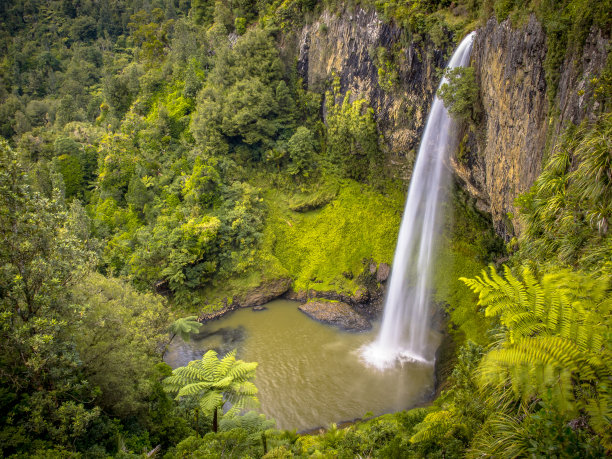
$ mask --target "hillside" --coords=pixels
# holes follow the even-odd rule
[[[372,2],[149,0],[17,0],[0,4],[0,258],[0,454],[7,457],[139,457],[149,452],[160,457],[600,457],[611,452],[610,350],[612,174],[612,117],[611,2],[503,0]],[[437,358],[438,391],[431,404],[314,435],[278,431],[263,415],[224,413],[203,402],[211,388],[186,395],[162,357],[175,334],[199,329],[195,321],[283,296],[295,300],[342,301],[371,318],[380,316],[404,204],[427,115],[452,52],[463,37],[475,29],[470,67],[446,75],[449,82],[438,92],[458,126],[458,145],[446,164],[453,176],[435,271],[436,320],[445,337]],[[251,365],[238,360],[231,376],[240,379],[242,395],[254,395]]]

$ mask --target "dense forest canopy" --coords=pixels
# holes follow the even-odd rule
[[[339,14],[358,7],[376,9],[382,19],[400,26],[410,41],[428,41],[444,51],[492,16],[518,27],[533,13],[546,31],[546,88],[554,120],[556,90],[567,49],[580,49],[592,27],[610,38],[611,1],[433,0],[340,2],[241,0],[18,0],[0,2],[0,455],[11,457],[183,457],[273,457],[321,455],[331,457],[600,457],[612,451],[611,357],[610,352],[612,173],[611,135],[612,59],[593,84],[599,113],[579,126],[570,125],[547,153],[543,171],[531,189],[517,199],[524,231],[506,246],[463,190],[455,188],[448,212],[455,217],[447,232],[437,274],[441,285],[434,298],[445,306],[455,347],[449,359],[454,369],[431,406],[375,418],[347,429],[330,428],[324,435],[312,436],[274,430],[274,422],[254,412],[222,411],[225,400],[235,401],[235,407],[255,407],[257,389],[251,384],[256,364],[210,354],[175,373],[161,360],[169,341],[177,332],[198,330],[194,314],[219,309],[224,300],[266,280],[290,278],[296,291],[332,290],[353,295],[373,280],[365,268],[372,261],[391,263],[406,186],[387,169],[375,110],[364,100],[342,91],[339,78],[331,74],[323,88],[307,88],[299,76],[288,38],[325,9]],[[473,68],[455,72],[440,93],[453,117],[477,131],[482,116]],[[381,90],[390,92],[398,81],[392,51],[373,49]]]

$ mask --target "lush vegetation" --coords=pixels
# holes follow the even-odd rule
[[[324,8],[344,10],[355,3],[300,1],[108,0],[17,0],[0,3],[0,440],[0,455],[10,457],[229,457],[335,456],[340,457],[599,456],[611,453],[610,410],[610,226],[611,212],[610,115],[568,128],[531,191],[518,199],[525,232],[506,249],[487,221],[460,189],[454,190],[436,272],[436,301],[445,307],[456,348],[453,371],[433,405],[378,418],[313,436],[274,430],[274,422],[255,412],[239,413],[256,405],[256,389],[251,382],[257,365],[212,353],[173,372],[161,359],[174,335],[187,336],[199,328],[195,315],[268,280],[291,278],[295,290],[333,291],[352,296],[376,283],[368,268],[371,263],[391,263],[406,186],[387,177],[375,114],[365,101],[343,94],[333,76],[320,93],[307,91],[296,76],[295,62],[287,56],[283,36]],[[392,1],[364,3],[403,28],[407,41],[429,40],[442,49],[492,15],[520,24],[534,11],[547,34],[546,78],[552,109],[565,50],[579,50],[592,25],[610,31],[609,1]],[[442,94],[455,116],[476,123],[477,90],[472,70],[452,72]],[[393,91],[398,79],[394,50],[371,50],[383,91]],[[591,82],[595,100],[609,112],[610,71]],[[478,276],[489,262],[497,265]],[[463,282],[478,294],[477,301]]]

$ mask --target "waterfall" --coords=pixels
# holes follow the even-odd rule
[[[393,263],[380,332],[376,340],[362,349],[362,356],[368,364],[383,369],[405,361],[432,362],[434,351],[429,344],[430,324],[430,292],[433,261],[441,222],[440,209],[445,199],[449,171],[444,163],[457,140],[452,121],[442,101],[436,95],[429,115],[421,142],[410,184]],[[450,60],[447,68],[466,66],[469,62],[474,32],[464,38]]]

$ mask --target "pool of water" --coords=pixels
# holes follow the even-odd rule
[[[186,365],[189,361],[200,358],[210,348],[222,354],[236,348],[239,359],[259,362],[255,383],[259,390],[260,411],[276,420],[278,428],[303,430],[362,417],[368,412],[376,415],[408,408],[422,402],[433,389],[433,365],[410,363],[383,371],[368,366],[361,360],[359,348],[375,338],[377,329],[362,333],[348,333],[312,320],[297,309],[298,303],[281,299],[266,304],[267,310],[261,311],[241,309],[219,320],[207,323],[188,343],[177,337],[173,340],[164,360],[174,368]]]

